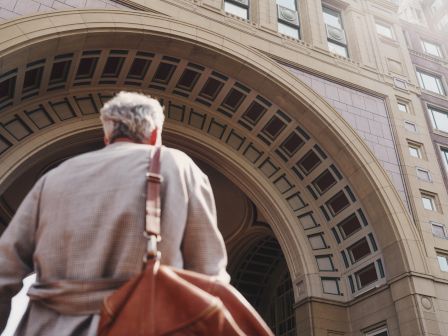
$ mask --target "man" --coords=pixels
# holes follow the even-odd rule
[[[100,110],[106,148],[70,159],[41,177],[22,203],[0,240],[0,331],[4,328],[9,314],[11,297],[20,290],[22,279],[31,272],[36,272],[37,280],[28,293],[31,299],[28,309],[17,331],[17,335],[74,335],[79,336],[96,334],[102,300],[128,279],[140,271],[146,248],[146,240],[143,235],[145,219],[146,171],[153,145],[159,142],[164,119],[163,110],[157,100],[137,93],[120,92]],[[223,239],[217,228],[214,199],[208,179],[186,154],[163,146],[161,153],[161,171],[164,181],[161,188],[162,205],[161,228],[162,240],[159,244],[162,263],[220,277],[223,281],[230,281],[226,270],[227,258]],[[88,288],[94,283],[95,289]]]

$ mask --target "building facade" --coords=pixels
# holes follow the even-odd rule
[[[397,2],[388,0],[119,0],[8,0],[0,2],[0,133],[0,231],[6,227],[21,200],[39,176],[71,156],[101,147],[102,138],[98,112],[103,103],[119,90],[141,91],[159,98],[164,105],[167,119],[163,142],[189,153],[210,176],[217,198],[219,226],[225,237],[233,282],[269,323],[275,335],[448,335],[448,242],[446,232],[448,206],[445,131],[447,57],[442,33],[430,33],[428,12],[434,3],[417,1],[399,7]],[[420,9],[421,26],[409,18],[420,13],[406,8]],[[439,18],[437,29],[445,27],[442,13]]]

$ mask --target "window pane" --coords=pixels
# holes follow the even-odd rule
[[[442,225],[432,224],[432,233],[436,236],[444,238],[445,237],[445,233],[444,228]]]
[[[392,29],[391,28],[381,24],[377,23],[376,24],[376,29],[378,33],[382,35],[391,39],[393,39]]]
[[[248,18],[248,11],[247,9],[233,4],[228,2],[225,2],[224,5],[224,10],[229,13],[240,17],[246,19]]]
[[[299,32],[298,28],[292,27],[288,25],[278,22],[278,31],[283,34],[294,38],[297,39],[299,39]]]
[[[436,56],[440,57],[441,55],[441,50],[439,45],[426,41],[422,41],[423,48],[426,53]]]
[[[429,108],[430,111],[432,115],[433,124],[436,129],[446,132],[448,132],[448,113],[432,108]]]
[[[438,255],[437,257],[439,264],[441,270],[445,272],[448,272],[448,261],[447,256]]]
[[[360,289],[377,280],[378,279],[376,271],[374,264],[371,264],[358,272],[357,271],[356,276],[358,281],[358,285],[359,289]]]
[[[442,83],[440,78],[423,72],[418,71],[418,76],[420,83],[420,84],[424,89],[440,94],[444,95],[444,91]]]
[[[423,207],[428,210],[434,210],[434,203],[432,198],[426,196],[422,196]]]
[[[412,147],[410,145],[409,149],[409,152],[411,156],[418,158],[420,158],[420,153],[418,148]]]
[[[277,4],[284,7],[294,10],[296,10],[296,7],[295,0],[277,0]]]
[[[444,160],[445,166],[446,164],[448,168],[448,150],[444,149],[440,150],[442,151],[442,155]]]
[[[352,258],[352,262],[356,262],[363,258],[371,253],[370,248],[365,237],[353,245],[348,248],[351,258]]]
[[[407,107],[405,104],[399,103],[398,104],[398,108],[400,112],[406,112],[406,113],[408,112]]]
[[[323,8],[323,15],[325,24],[341,29],[343,29],[341,17],[340,13],[337,12],[331,9],[324,7]]]
[[[348,54],[347,49],[345,46],[338,45],[329,41],[328,42],[329,51],[344,57],[348,58]]]

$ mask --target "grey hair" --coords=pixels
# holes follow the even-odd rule
[[[105,135],[111,142],[117,138],[122,137],[127,137],[137,142],[143,142],[148,139],[156,128],[161,130],[163,126],[164,120],[163,108],[157,100],[143,94],[121,91],[104,105],[100,111],[100,118],[102,122]]]

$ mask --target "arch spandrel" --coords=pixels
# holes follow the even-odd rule
[[[136,88],[135,84],[126,83],[126,72],[122,69],[129,71],[132,59],[141,50],[152,52],[151,61],[160,63],[164,56],[177,58],[174,78],[178,80],[190,62],[203,67],[199,83],[204,84],[214,71],[224,76],[223,91],[206,106],[202,102],[191,101],[191,96],[175,96],[176,82],[167,82],[162,93],[151,85],[156,68],[151,69],[139,83],[144,90],[167,100],[175,98],[176,102],[189,108],[189,116],[196,110],[206,119],[201,127],[176,121],[172,121],[172,130],[196,137],[197,143],[206,144],[228,160],[230,167],[235,160],[237,171],[246,173],[248,184],[247,191],[261,190],[261,204],[275,204],[276,214],[266,207],[266,215],[279,225],[273,229],[283,248],[293,277],[308,276],[305,280],[309,296],[322,296],[338,300],[348,299],[322,293],[321,285],[311,283],[320,277],[315,257],[322,252],[334,255],[339,269],[336,273],[327,270],[323,273],[326,278],[339,278],[362,268],[363,263],[345,270],[339,253],[345,243],[339,247],[331,231],[344,217],[363,209],[369,226],[380,230],[371,231],[378,243],[380,249],[371,253],[384,262],[381,251],[391,251],[390,255],[398,260],[398,266],[390,270],[386,259],[385,266],[388,278],[409,269],[417,269],[422,265],[419,245],[411,246],[410,241],[418,241],[402,203],[376,159],[345,121],[319,96],[275,62],[258,52],[213,32],[194,28],[176,20],[145,13],[94,11],[71,11],[39,15],[16,20],[0,26],[0,48],[2,74],[16,69],[17,92],[21,92],[21,81],[26,72],[25,64],[44,58],[43,81],[48,80],[56,56],[73,53],[70,69],[60,91],[49,92],[47,87],[36,87],[36,95],[23,100],[19,94],[3,101],[4,115],[10,118],[15,112],[33,135],[26,135],[21,139],[13,139],[5,127],[12,119],[4,123],[0,133],[15,150],[2,153],[5,163],[0,171],[2,182],[22,160],[30,156],[36,148],[55,138],[59,132],[94,126],[93,118],[75,109],[73,119],[61,120],[50,101],[67,96],[68,104],[95,91],[91,98],[95,106],[101,104],[101,92],[110,92],[112,84],[114,89]],[[269,102],[262,117],[251,125],[238,123],[247,111],[237,109],[226,116],[217,109],[231,90],[245,91],[246,108],[260,96]],[[98,67],[92,74],[88,87],[71,87],[76,81],[75,66],[83,56],[81,50],[99,50]],[[307,189],[319,174],[331,168],[333,164],[342,177],[331,170],[339,189],[314,197]],[[128,51],[119,74],[107,83],[100,70],[117,49]],[[23,110],[29,106],[39,106],[38,101],[43,101],[44,110],[61,125],[45,126],[41,130],[29,120],[30,114]],[[276,152],[293,132],[303,137],[296,127],[301,128],[309,137],[304,146],[286,158]],[[310,150],[325,164],[301,177],[293,168]],[[320,207],[325,207],[341,190],[347,199],[354,195],[348,206],[327,220]],[[281,120],[284,126],[272,139],[266,139],[267,126],[274,117]],[[310,223],[309,213],[314,214],[319,225],[303,229],[304,222]],[[29,31],[35,19],[44,22],[44,30]],[[244,138],[241,147],[230,141],[232,130],[234,138]],[[340,280],[343,293],[349,293],[348,282]],[[191,92],[197,98],[199,86]],[[319,242],[319,234],[323,235],[324,242]],[[220,128],[224,129],[222,135],[217,136]],[[280,127],[273,125],[272,132]],[[398,252],[401,258],[391,255]],[[112,35],[105,30],[114,30]]]

